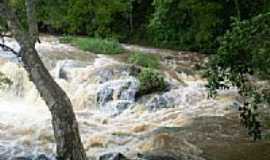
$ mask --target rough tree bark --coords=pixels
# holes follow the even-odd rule
[[[55,140],[57,145],[57,155],[59,160],[86,160],[86,155],[81,141],[79,132],[78,125],[70,100],[66,94],[54,80],[49,73],[42,62],[35,48],[35,43],[37,40],[37,33],[38,33],[35,15],[34,14],[35,5],[32,0],[26,0],[27,10],[27,15],[29,26],[27,32],[22,28],[20,23],[18,19],[8,4],[8,0],[0,0],[0,16],[7,20],[9,29],[19,44],[21,48],[20,53],[25,70],[28,72],[30,79],[35,85],[41,96],[46,103],[51,113],[52,117],[52,123],[54,131]]]
[[[35,44],[36,41],[40,41],[38,39],[38,29],[36,13],[35,7],[37,2],[37,0],[27,0],[25,1],[26,9],[26,13],[28,18],[27,19],[29,35],[31,39],[33,44]]]

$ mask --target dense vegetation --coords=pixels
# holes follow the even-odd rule
[[[73,45],[78,47],[83,50],[92,52],[98,54],[115,54],[122,53],[124,49],[123,49],[121,45],[117,40],[113,39],[107,39],[95,38],[77,37],[69,36],[65,36],[61,38],[60,37],[60,42],[65,43],[69,43]]]
[[[267,14],[259,15],[248,20],[239,21],[237,18],[232,25],[232,29],[225,34],[221,40],[219,48],[216,55],[213,56],[209,64],[209,81],[210,95],[212,96],[216,94],[216,89],[226,89],[232,86],[239,88],[240,95],[245,98],[242,106],[240,107],[242,122],[249,130],[249,134],[253,136],[256,139],[261,137],[261,125],[258,118],[257,109],[261,104],[270,102],[269,88],[265,85],[262,86],[258,85],[258,81],[265,81],[268,83],[270,72],[270,38],[269,40],[270,32],[270,13]],[[253,81],[256,76],[257,81]]]
[[[163,91],[165,88],[166,87],[164,78],[161,74],[154,70],[150,68],[145,68],[139,73],[138,78],[140,82],[140,87],[139,94],[142,95],[151,93],[159,91]]]
[[[174,48],[184,50],[198,50],[209,53],[214,53],[218,45],[217,38],[225,33],[226,30],[230,28],[231,16],[243,19],[248,19],[258,14],[269,11],[269,2],[266,0],[210,0],[78,0],[39,0],[37,6],[39,25],[40,31],[58,34],[75,34],[93,36],[105,38],[114,38],[124,42],[129,42],[140,43],[162,47]],[[24,0],[10,0],[11,5],[17,8],[17,13],[26,26]]]

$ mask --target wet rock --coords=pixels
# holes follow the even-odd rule
[[[168,97],[162,96],[156,96],[146,104],[146,106],[149,110],[153,111],[158,109],[165,108],[173,107],[173,103],[172,101],[168,101],[167,98]],[[172,104],[169,104],[170,103]]]
[[[137,80],[135,79],[131,80],[129,80],[124,82],[124,83],[119,86],[119,87],[117,91],[116,89],[117,99],[122,100],[136,101],[135,100],[135,95],[136,93],[139,89],[139,85]]]
[[[139,90],[139,81],[135,78],[131,77],[126,79],[120,80],[109,81],[105,83],[100,86],[97,92],[97,103],[101,109],[101,110],[110,111],[115,114],[117,112],[121,112],[126,109],[133,103],[135,102],[135,96],[136,94]]]
[[[13,160],[32,160],[32,158],[26,157],[17,157],[15,158],[11,159]]]
[[[153,111],[155,111],[159,109],[166,108],[170,108],[175,107],[175,106],[179,100],[180,97],[178,92],[176,95],[175,92],[171,91],[170,91],[168,92],[167,92],[161,95],[155,95],[154,97],[150,98],[151,99],[147,101],[145,106],[146,106],[148,110]]]
[[[40,155],[38,155],[35,159],[33,156],[25,157],[18,157],[11,159],[14,160],[50,160],[46,155],[42,154]]]
[[[83,67],[84,65],[81,63],[77,61],[71,60],[64,60],[57,62],[55,69],[54,68],[55,76],[56,78],[68,80],[72,78],[73,77],[69,77],[68,72],[70,69],[75,68]]]
[[[132,107],[133,102],[132,101],[122,100],[115,100],[117,101],[112,101],[108,103],[100,109],[103,111],[110,114],[110,115],[115,116],[119,115],[120,114],[127,109],[131,107]]]
[[[67,73],[62,67],[59,71],[59,78],[62,79],[68,80],[66,79],[68,79],[67,74]]]
[[[108,87],[103,87],[105,88],[100,89],[97,94],[97,103],[101,106],[103,106],[110,101],[114,100],[113,99],[113,94],[114,90],[113,89]]]
[[[173,89],[164,93],[160,95],[156,95],[151,98],[146,100],[146,102],[143,102],[148,110],[153,111],[164,108],[172,108],[180,105],[186,107],[193,106],[199,103],[206,98],[207,98],[207,95],[204,89],[196,86],[191,86],[185,87],[187,86],[182,86],[177,89]]]
[[[50,160],[46,155],[42,154],[38,156],[35,160]]]
[[[128,160],[123,154],[119,153],[109,153],[105,154],[101,156],[100,156],[99,160]]]
[[[101,84],[108,81],[113,79],[113,70],[111,69],[107,69],[103,70],[99,70],[95,73],[97,74],[99,79],[99,83],[101,83]]]
[[[106,82],[119,79],[120,78],[125,78],[131,75],[131,71],[130,66],[121,64],[116,64],[112,65],[109,65],[104,67],[96,68],[93,76],[94,76],[96,77],[96,81],[100,84],[106,83]]]
[[[132,103],[133,102],[127,101],[119,100],[121,101],[116,101],[115,107],[117,110],[121,112],[127,109]]]
[[[177,160],[176,158],[169,156],[167,156],[163,155],[165,156],[159,155],[148,155],[138,154],[138,160]]]

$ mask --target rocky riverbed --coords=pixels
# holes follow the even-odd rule
[[[85,52],[66,44],[61,44],[56,37],[48,36],[41,38],[42,43],[36,46],[44,63],[60,86],[67,92],[73,104],[79,123],[80,130],[84,145],[89,159],[114,160],[122,159],[139,160],[262,160],[270,159],[269,140],[254,142],[247,136],[247,132],[239,123],[237,105],[239,97],[235,88],[225,91],[219,91],[219,96],[215,99],[209,99],[205,86],[206,80],[200,77],[199,70],[203,62],[207,61],[207,56],[196,53],[190,53],[144,48],[137,46],[123,45],[128,50],[138,50],[152,54],[160,55],[162,61],[161,72],[165,77],[168,88],[163,92],[154,93],[140,97],[136,96],[140,83],[133,75],[135,67],[127,63],[128,53],[113,56],[97,55],[89,52]],[[55,144],[50,119],[50,114],[35,88],[28,78],[22,66],[17,59],[4,51],[0,51],[0,70],[14,83],[8,88],[2,89],[0,93],[0,160],[23,160],[34,159],[38,160],[55,159]],[[7,39],[6,43],[14,48],[19,49],[13,40]]]

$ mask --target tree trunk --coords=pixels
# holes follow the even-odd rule
[[[22,60],[24,64],[24,67],[29,74],[30,80],[34,83],[40,94],[48,106],[52,116],[52,123],[54,131],[55,138],[57,146],[57,154],[59,160],[86,160],[86,157],[84,149],[80,139],[80,137],[77,120],[76,119],[71,102],[66,94],[53,79],[45,67],[42,63],[35,49],[31,48],[23,47],[22,50],[23,54]]]
[[[33,32],[35,23],[28,24],[29,26],[29,32],[24,31],[20,24],[18,19],[14,13],[8,5],[7,0],[0,0],[0,16],[4,17],[8,22],[9,28],[12,34],[18,42],[21,48],[20,53],[24,67],[28,73],[31,80],[34,84],[47,105],[51,113],[52,117],[52,123],[54,131],[55,140],[57,145],[57,155],[59,160],[86,160],[86,156],[80,137],[78,125],[70,100],[66,94],[54,80],[45,67],[40,58],[35,48],[36,37],[32,37],[36,33],[29,33]],[[33,0],[29,0],[27,6],[27,7],[32,6],[32,9],[26,9],[29,11],[27,15],[28,21],[35,20],[31,17],[35,14],[29,13],[34,10]]]
[[[37,0],[27,0],[25,1],[26,9],[27,19],[28,27],[29,37],[30,37],[33,44],[35,44],[36,41],[38,41],[38,27],[37,22],[36,11],[35,7],[36,7]]]

